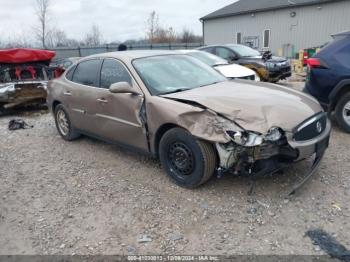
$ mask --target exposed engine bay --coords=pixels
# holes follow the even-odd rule
[[[25,49],[12,49],[8,50],[0,50],[0,108],[8,109],[20,106],[35,105],[45,103],[47,95],[47,81],[54,77],[54,68],[50,68],[49,64],[55,53],[50,51]]]

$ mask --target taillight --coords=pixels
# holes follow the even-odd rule
[[[304,59],[308,59],[308,53],[306,52],[304,52]]]
[[[318,68],[323,69],[328,67],[319,59],[317,58],[310,58],[306,60],[306,62],[307,64],[310,69],[314,68]]]

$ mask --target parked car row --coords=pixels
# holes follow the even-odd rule
[[[207,46],[199,48],[199,50],[202,50],[218,56],[226,60],[227,62],[241,65],[249,68],[253,70],[258,74],[259,78],[263,81],[276,83],[277,82],[291,76],[291,67],[289,62],[286,58],[271,56],[273,55],[263,55],[258,51],[247,46],[235,44],[228,44],[226,45],[217,45]]]
[[[260,81],[260,78],[256,72],[246,67],[235,64],[230,64],[225,60],[219,57],[203,51],[195,50],[182,50],[180,52],[191,56],[198,59],[208,65],[212,67],[222,74],[227,78],[232,80],[235,79],[243,79],[247,80]]]
[[[261,82],[242,80],[232,80],[225,78],[211,61],[218,58],[210,56],[203,56],[201,52],[155,51],[127,51],[95,55],[81,59],[60,77],[50,82],[48,88],[48,104],[53,113],[58,131],[64,139],[70,141],[78,138],[80,134],[85,134],[142,151],[159,158],[167,174],[180,186],[192,188],[205,183],[214,173],[219,174],[230,171],[247,176],[271,174],[299,161],[315,155],[313,165],[305,174],[307,178],[314,174],[328,146],[331,126],[326,114],[316,100],[309,95],[284,87]],[[226,63],[220,66],[228,67]]]

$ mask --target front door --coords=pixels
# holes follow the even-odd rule
[[[100,89],[98,92],[98,96],[96,109],[97,127],[98,135],[104,138],[144,150],[148,150],[147,138],[144,126],[140,118],[140,113],[144,100],[143,96],[128,94],[115,94],[110,92],[109,88],[111,84],[121,82],[127,82],[141,93],[142,93],[136,83],[132,78],[126,67],[119,61],[115,59],[105,59],[102,65],[100,81]]]

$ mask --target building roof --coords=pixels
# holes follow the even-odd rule
[[[292,7],[301,6],[314,5],[332,2],[341,1],[345,0],[239,0],[239,1],[222,8],[201,18],[201,20],[207,20],[211,19],[238,15],[248,13],[252,13],[257,12],[274,10]]]

